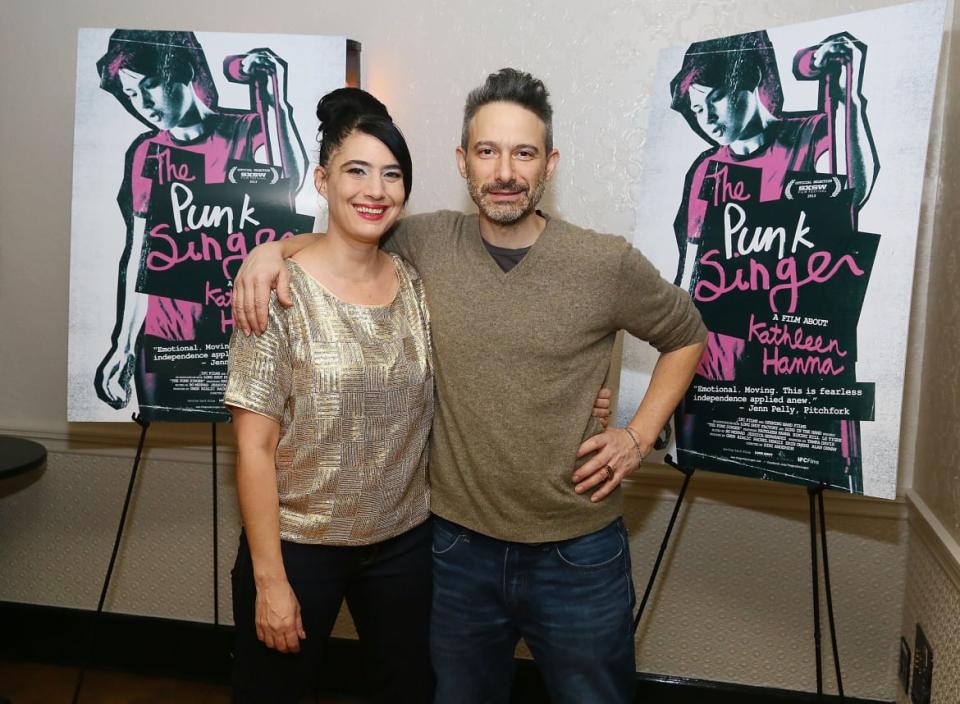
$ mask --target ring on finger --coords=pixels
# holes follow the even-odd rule
[[[614,478],[615,474],[614,468],[608,464],[604,467],[606,471],[605,481],[608,481]]]

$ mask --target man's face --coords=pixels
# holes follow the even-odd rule
[[[545,125],[534,113],[514,103],[506,102],[493,102],[480,108],[470,122],[467,150],[457,147],[457,157],[461,175],[467,180],[469,192],[484,218],[500,225],[512,225],[534,212],[544,190],[546,182],[552,177],[559,155],[555,149],[547,153],[545,145]]]
[[[721,145],[727,145],[740,139],[757,113],[757,106],[755,96],[751,91],[743,90],[729,92],[721,88],[715,88],[694,83],[688,90],[690,105],[700,127],[711,140]]]

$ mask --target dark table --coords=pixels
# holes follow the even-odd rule
[[[47,454],[46,449],[38,443],[21,438],[0,435],[0,480],[10,478],[30,471],[38,467],[45,461]],[[10,704],[10,700],[0,694],[0,704]]]
[[[0,435],[0,479],[6,479],[29,471],[38,467],[45,461],[47,454],[46,449],[38,443],[21,438]]]

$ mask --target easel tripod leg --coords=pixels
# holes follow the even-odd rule
[[[212,435],[212,512],[213,530],[212,534],[213,554],[213,595],[214,617],[214,627],[219,626],[219,585],[218,562],[218,476],[217,453],[217,423],[213,421],[211,425]]]
[[[146,435],[150,422],[142,419],[138,414],[133,414],[133,420],[142,428],[136,453],[111,555],[94,619],[84,660],[79,672],[73,696],[72,703],[77,704],[79,697],[96,642],[96,637],[99,624],[121,541],[142,455]]]
[[[665,459],[666,463],[682,472],[685,476],[680,492],[676,500],[671,517],[660,547],[659,552],[635,617],[633,627],[634,634],[640,622],[657,576],[673,530],[675,525],[678,514],[694,470],[681,467],[676,464],[668,454]]]
[[[844,696],[834,614],[828,557],[823,490],[822,485],[818,495],[818,503],[821,534],[821,547],[824,577],[824,586],[825,590],[832,649],[838,693],[842,699]]]
[[[823,695],[823,688],[821,642],[818,555],[816,528],[817,524],[815,502],[815,496],[822,488],[814,486],[808,486],[811,558],[812,593],[813,597],[814,642],[815,648],[817,695]]]

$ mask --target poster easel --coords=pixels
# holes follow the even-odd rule
[[[842,700],[844,695],[835,623],[829,567],[823,492],[827,485],[822,482],[816,485],[807,485],[811,554],[811,578],[813,602],[813,629],[816,664],[817,695],[823,695],[822,639],[820,621],[820,559],[818,555],[817,528],[819,521],[820,533],[819,551],[822,555],[824,588],[828,617],[829,628],[838,693]],[[682,504],[696,468],[679,466],[668,453],[664,459],[666,464],[683,474],[684,478],[642,598],[633,622],[633,633],[637,631],[654,585],[670,540]]]
[[[137,448],[111,554],[89,636],[85,654],[77,678],[71,704],[78,704],[86,674],[91,662],[96,645],[97,633],[110,584],[136,482],[147,432],[151,423],[136,413],[131,418],[141,429]],[[211,425],[212,465],[213,581],[214,628],[219,627],[218,522],[218,479],[217,456],[217,423],[213,421]]]

